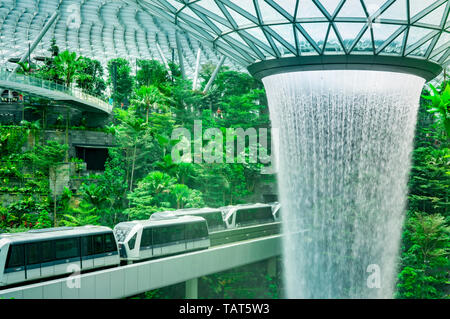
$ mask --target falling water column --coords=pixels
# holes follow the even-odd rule
[[[425,80],[417,75],[377,71],[343,70],[293,72],[270,75],[263,78],[268,98],[272,126],[279,130],[278,160],[279,164],[278,179],[280,199],[283,209],[285,281],[289,298],[392,298],[394,290],[401,234],[407,191],[407,180],[419,99]]]

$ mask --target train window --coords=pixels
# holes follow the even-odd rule
[[[247,223],[257,223],[260,221],[266,221],[273,220],[273,218],[272,211],[270,207],[262,207],[260,208],[246,209],[242,210],[238,210],[236,217],[236,223],[240,224]]]
[[[71,258],[79,256],[79,253],[78,238],[69,238],[65,239],[57,240],[55,242],[55,255],[56,259],[62,259]]]
[[[156,227],[158,228],[153,228],[152,234],[153,232],[153,244],[155,245],[159,245],[163,243],[164,243],[163,234],[163,227]]]
[[[92,236],[85,236],[81,238],[81,244],[82,256],[89,256],[94,254],[92,242]]]
[[[137,233],[135,233],[129,241],[128,244],[129,249],[132,250],[135,248],[136,241],[137,235]]]
[[[197,223],[197,233],[199,237],[199,238],[203,238],[208,237],[208,231],[206,223],[205,223],[199,222],[201,223]]]
[[[41,261],[41,243],[37,242],[35,243],[31,243],[26,245],[26,257],[27,263],[28,265],[39,264]]]
[[[164,244],[172,241],[171,229],[172,228],[167,226],[165,227],[158,227],[153,229],[153,244],[156,245]]]
[[[186,225],[186,239],[195,239],[207,237],[208,235],[206,224],[202,222],[198,222],[196,223],[190,223]]]
[[[186,225],[186,240],[191,240],[195,238],[195,234],[194,229],[195,224],[193,223],[189,223],[187,224]]]
[[[185,240],[185,226],[183,225],[176,225],[168,227],[168,241],[172,242],[181,241]]]
[[[108,252],[116,251],[117,249],[117,248],[114,237],[112,233],[107,233],[109,234],[104,234],[105,246],[105,251]]]
[[[6,266],[7,264],[6,268],[11,268],[24,266],[24,246],[22,245],[11,245]]]
[[[104,252],[104,243],[103,236],[101,235],[94,235],[93,238],[93,248],[94,254],[99,254]]]
[[[46,241],[41,243],[42,251],[42,257],[41,262],[43,263],[52,261],[55,258],[54,253],[53,243],[50,241]]]
[[[205,218],[208,224],[208,227],[212,229],[216,229],[222,227],[223,225],[223,221],[222,217],[221,212],[217,212],[219,213],[200,214],[196,216],[199,216]]]
[[[152,245],[152,229],[150,228],[148,228],[143,230],[141,241],[141,247],[147,247]]]

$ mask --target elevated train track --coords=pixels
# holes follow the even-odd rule
[[[126,222],[116,225],[114,232],[118,250],[111,250],[116,256],[109,269],[99,266],[104,256],[97,255],[91,257],[87,245],[90,232],[109,231],[112,238],[112,229],[92,226],[87,226],[78,228],[52,229],[3,236],[3,256],[9,251],[6,262],[11,268],[10,260],[12,248],[8,250],[8,245],[24,247],[25,272],[10,268],[4,270],[17,271],[15,275],[25,275],[25,281],[8,283],[0,290],[0,298],[121,298],[181,282],[186,281],[186,294],[192,298],[196,297],[197,278],[203,276],[267,259],[271,265],[275,265],[275,257],[281,254],[281,223],[273,205],[259,204],[249,204],[228,207],[224,210],[218,209],[190,209],[167,213],[163,212],[154,216],[150,220]],[[49,240],[57,240],[52,247],[57,248],[57,243],[68,240],[75,240],[80,236],[84,237],[78,240],[82,250],[77,251],[76,263],[78,268],[45,278],[33,280],[27,277],[33,269],[44,271],[49,263],[41,264],[37,269],[31,262],[31,241],[45,243]],[[85,269],[86,258],[94,258],[94,267]],[[129,288],[129,281],[138,283],[137,287]],[[66,253],[57,249],[54,257]],[[107,236],[93,234],[92,243],[96,243],[96,236]],[[160,244],[163,233],[166,243]],[[60,265],[60,259],[50,263]],[[70,284],[74,280],[78,282],[79,286]],[[42,246],[40,252],[47,251]],[[207,223],[212,227],[208,231]],[[70,260],[61,260],[67,264]],[[91,288],[87,291],[83,290],[87,287]],[[118,253],[120,252],[120,267]],[[177,237],[184,238],[183,242]]]
[[[105,299],[130,297],[144,292],[183,282],[195,282],[198,277],[204,276],[276,257],[281,254],[281,235],[264,236],[264,237],[232,242],[225,244],[219,244],[216,240],[216,245],[207,249],[173,256],[154,259],[148,261],[82,274],[78,276],[58,279],[8,289],[0,290],[0,299]],[[236,240],[241,234],[233,237],[230,232],[226,241]],[[266,230],[259,229],[260,233]],[[266,232],[269,228],[275,226],[268,226]]]
[[[223,230],[219,231],[212,232],[209,234],[211,245],[211,247],[216,246],[247,240],[269,236],[273,235],[280,234],[281,230],[281,222],[275,222],[267,224],[259,225],[254,225],[240,228]]]

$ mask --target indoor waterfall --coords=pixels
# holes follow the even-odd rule
[[[263,79],[268,97],[272,127],[279,130],[278,161],[278,180],[279,194],[283,209],[285,281],[288,298],[392,298],[394,293],[401,235],[407,192],[407,182],[420,94],[425,80],[415,75],[376,71],[344,70],[304,71],[270,75]]]

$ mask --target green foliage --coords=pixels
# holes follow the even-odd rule
[[[104,225],[115,226],[120,221],[124,221],[123,208],[126,203],[126,196],[128,188],[126,180],[126,171],[125,166],[121,159],[115,151],[110,149],[110,157],[108,161],[105,165],[105,172],[99,177],[98,184],[102,190],[102,195],[108,200],[102,200],[103,205],[100,207],[102,211],[100,223]]]
[[[119,123],[115,128],[115,136],[118,149],[114,153],[124,161],[124,167],[126,171],[126,180],[130,190],[132,191],[136,180],[143,177],[147,172],[152,163],[156,161],[161,156],[161,149],[154,139],[154,132],[157,128],[145,124],[143,119],[132,110],[125,111],[125,110],[116,109],[116,115]]]
[[[55,141],[49,141],[43,145],[36,145],[33,152],[28,153],[26,157],[32,161],[33,165],[41,171],[44,175],[48,174],[50,169],[55,167],[55,166],[63,161],[66,151],[68,147],[66,144],[61,144]]]
[[[409,249],[403,254],[403,261],[404,267],[399,276],[400,281],[397,294],[399,298],[406,298],[423,299],[448,297],[445,291],[446,285],[448,285],[449,253],[450,227],[446,225],[444,217],[438,214],[431,215],[417,214],[413,217],[410,217],[406,225],[409,244]]]
[[[49,220],[48,211],[49,204],[47,198],[42,198],[31,196],[25,196],[14,202],[7,207],[0,210],[0,220],[2,221],[0,224],[1,228],[7,227],[11,228],[24,227],[32,228],[33,227],[44,227]]]
[[[198,186],[204,195],[205,201],[208,206],[216,207],[241,203],[243,202],[246,196],[250,194],[246,184],[251,182],[245,179],[245,168],[243,164],[230,164],[226,163],[222,164],[214,163],[205,163],[200,165],[199,174],[199,178],[200,182]]]
[[[446,133],[448,138],[450,138],[450,84],[447,84],[444,89],[440,93],[433,85],[429,84],[434,94],[431,96],[424,95],[423,98],[431,101],[433,103],[427,106],[429,112],[435,115],[438,119],[438,123],[444,127]]]
[[[26,62],[17,62],[17,63],[20,67],[20,69],[18,71],[19,74],[28,74],[32,73],[33,69],[35,66],[33,64]]]
[[[34,113],[42,117],[33,123],[29,123],[25,122],[24,123],[28,128],[39,129],[45,130],[47,126],[47,121],[48,115],[52,113],[53,109],[53,101],[47,99],[35,97],[30,97],[28,102],[24,103],[24,110],[30,110]]]
[[[152,213],[163,210],[187,207],[202,207],[204,204],[199,192],[191,189],[185,185],[175,183],[176,179],[164,173],[157,171],[150,173],[139,182],[137,188],[131,193],[128,196],[131,208],[127,209],[125,213],[130,215],[130,218],[136,218],[140,219],[149,217]]]
[[[8,184],[9,178],[13,178],[16,177],[20,178],[23,177],[19,164],[19,162],[15,161],[2,161],[0,169],[0,181],[4,183],[4,184]]]
[[[201,277],[199,281],[199,293],[203,297],[210,299],[259,299],[263,298],[276,299],[280,297],[280,290],[279,275],[273,278],[266,274],[267,270],[266,261],[261,262],[244,266],[223,272]]]
[[[76,81],[79,87],[85,92],[89,94],[101,97],[103,93],[106,88],[106,83],[103,77],[104,72],[101,63],[97,60],[87,58],[83,56],[82,62],[79,66],[78,75]]]
[[[34,227],[35,228],[41,229],[46,228],[50,228],[52,225],[52,221],[50,217],[50,214],[45,210],[44,210],[40,212],[39,215],[37,222]]]
[[[448,298],[449,284],[448,280],[449,258],[448,254],[449,244],[449,227],[450,169],[450,151],[448,147],[448,139],[445,135],[445,122],[442,117],[436,123],[436,108],[427,104],[426,100],[432,100],[434,105],[439,105],[436,101],[441,101],[436,90],[433,98],[424,95],[419,111],[412,168],[409,183],[408,209],[403,236],[401,264],[397,289],[397,298],[407,298],[411,299],[424,298]]]
[[[64,83],[68,88],[75,79],[79,77],[80,73],[80,69],[84,68],[84,62],[82,57],[77,57],[75,52],[70,52],[66,50],[58,54],[54,59],[55,71],[61,76]]]
[[[72,208],[70,210],[70,214],[65,214],[63,218],[60,222],[63,226],[72,226],[72,227],[88,225],[98,225],[99,223],[100,216],[97,215],[97,208],[90,203],[82,201],[78,207]]]
[[[136,98],[131,102],[139,109],[144,109],[146,116],[146,123],[150,122],[149,121],[149,113],[151,109],[156,112],[160,112],[162,111],[167,112],[168,108],[167,104],[168,98],[162,94],[157,86],[152,85],[150,86],[142,86],[138,88],[135,92]]]
[[[163,64],[156,60],[138,60],[136,65],[140,68],[137,72],[136,77],[137,87],[148,86],[153,86],[160,87],[161,85],[169,80],[169,75]]]
[[[8,158],[12,155],[21,153],[22,148],[26,142],[27,136],[26,132],[19,127],[0,127],[0,158],[2,161],[7,158]]]
[[[129,100],[133,89],[134,83],[134,79],[131,75],[131,68],[129,63],[126,59],[120,58],[108,60],[108,66],[109,78],[106,84],[110,85],[113,90],[112,97],[116,106],[119,106]],[[116,67],[117,72],[114,74],[114,64]]]

